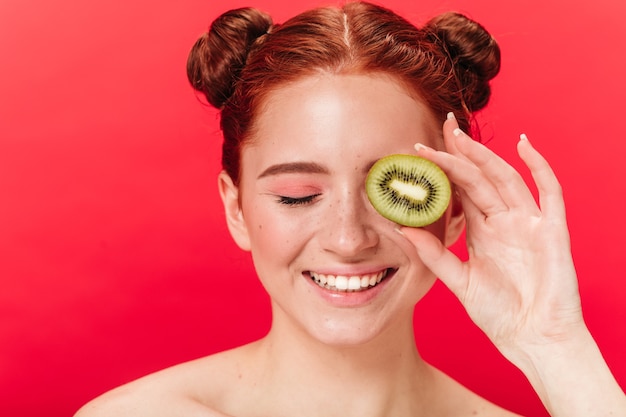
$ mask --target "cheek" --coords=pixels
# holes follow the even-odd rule
[[[305,232],[306,216],[286,216],[281,213],[281,207],[268,207],[268,205],[254,205],[247,218],[247,225],[249,232],[252,253],[257,257],[270,262],[284,260],[293,257],[295,252],[299,251],[304,241]]]
[[[445,242],[446,235],[446,231],[452,215],[453,206],[451,202],[450,206],[441,218],[434,223],[424,228],[429,231],[434,235],[439,238],[440,241]]]
[[[426,231],[427,230],[437,237],[440,241],[444,241],[447,222],[448,222],[447,215],[448,214],[444,214],[441,219],[430,225],[425,227]]]

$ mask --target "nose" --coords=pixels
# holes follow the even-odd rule
[[[361,256],[378,245],[379,237],[371,222],[373,208],[370,207],[366,197],[353,192],[346,192],[342,198],[335,199],[334,204],[329,204],[321,232],[323,249],[345,258]]]

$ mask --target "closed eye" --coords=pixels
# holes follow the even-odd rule
[[[279,203],[292,206],[311,204],[320,194],[314,194],[309,196],[301,197],[297,197],[279,196],[278,201]]]

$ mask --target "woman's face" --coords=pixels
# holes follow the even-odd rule
[[[220,185],[231,232],[241,248],[251,251],[257,272],[273,303],[274,327],[295,326],[325,343],[344,344],[364,343],[384,331],[410,322],[414,305],[431,287],[436,277],[423,265],[410,243],[394,230],[397,226],[377,213],[367,199],[364,185],[367,172],[374,162],[384,156],[396,153],[413,153],[416,141],[438,149],[442,146],[441,127],[424,105],[410,96],[396,81],[380,75],[339,75],[323,74],[302,79],[278,89],[269,95],[258,118],[251,143],[243,147],[239,188],[233,186],[226,174],[221,175]],[[428,228],[444,241],[450,213]]]

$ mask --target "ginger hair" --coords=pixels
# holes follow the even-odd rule
[[[341,7],[321,7],[304,12],[280,24],[274,24],[269,15],[255,8],[242,8],[228,11],[217,18],[193,46],[188,57],[187,72],[191,86],[205,96],[209,103],[221,111],[220,125],[223,133],[222,166],[237,185],[239,177],[241,148],[253,135],[255,117],[268,94],[281,86],[321,71],[336,74],[359,74],[380,73],[392,76],[424,101],[436,117],[443,119],[448,112],[454,112],[461,128],[478,138],[479,134],[473,123],[473,114],[487,105],[491,92],[489,82],[500,70],[500,50],[494,38],[478,23],[457,12],[448,12],[435,17],[419,28],[388,9],[365,2],[350,2]]]

